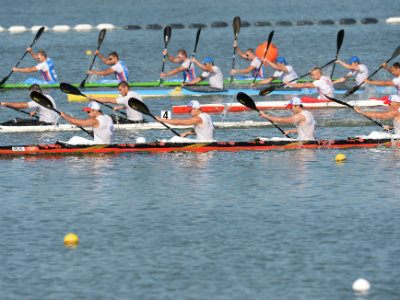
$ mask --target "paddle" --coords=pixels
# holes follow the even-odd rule
[[[260,66],[257,70],[255,74],[255,76],[253,80],[253,84],[255,82],[259,72],[262,67],[264,59],[265,59],[267,53],[272,40],[274,34],[274,30],[272,30],[269,35],[268,39],[267,43],[268,42],[263,58],[261,61],[261,65]]]
[[[171,37],[172,32],[171,31],[171,26],[166,26],[164,29],[164,39],[165,51],[167,48],[167,46]],[[166,58],[165,60],[166,56],[167,55],[163,55],[163,61],[161,73],[165,72],[164,71],[164,69]],[[159,81],[161,86],[163,80],[160,76],[160,80]]]
[[[233,21],[234,39],[236,43],[237,39],[237,38],[240,31],[241,21],[239,16],[235,16],[237,17],[234,17]],[[232,70],[233,69],[234,69],[236,53],[236,47],[234,47],[233,54]],[[231,74],[230,83],[233,81],[233,74]]]
[[[106,29],[102,29],[99,33],[98,39],[98,43],[97,50],[99,50],[102,43],[105,37],[106,33]],[[90,74],[86,74],[85,78],[83,80],[80,85],[81,88],[84,88],[85,84],[86,81],[89,75]],[[89,68],[89,70],[91,70],[94,64],[95,60],[97,56],[97,54],[95,54],[92,60],[92,62]]]
[[[332,101],[343,105],[353,109],[354,111],[355,109],[355,107],[344,101],[330,97],[326,95],[325,95],[328,99]],[[383,125],[375,120],[367,116],[363,115],[365,117],[373,122],[377,125],[383,128]]]
[[[43,25],[37,32],[33,41],[29,47],[30,48],[32,48],[34,44],[35,44],[42,34],[45,28]],[[3,79],[0,83],[0,88],[2,88],[4,84],[8,79],[14,71],[11,71],[7,76],[3,78]],[[28,52],[29,51],[25,51],[24,55],[21,57],[15,66],[16,67],[19,65]]]
[[[133,97],[128,100],[128,105],[132,108],[143,114],[147,115],[151,117],[156,120],[156,117],[151,113],[146,105],[141,101]],[[178,136],[180,136],[180,134],[166,124],[162,122],[159,122],[162,124],[171,131]]]
[[[249,108],[258,112],[260,112],[252,98],[245,93],[241,92],[240,91],[237,95],[237,100],[243,105]],[[274,127],[278,129],[284,136],[285,134],[285,133],[276,123],[269,119],[268,119]],[[288,135],[285,135],[290,138],[292,138]]]
[[[46,108],[54,111],[58,114],[61,115],[61,113],[56,109],[54,107],[51,101],[44,95],[36,91],[32,91],[30,94],[31,99],[33,100],[40,105]],[[92,136],[91,132],[90,132],[86,130],[83,127],[77,126],[89,135]]]
[[[78,88],[75,87],[70,84],[66,83],[60,83],[60,90],[65,93],[75,95],[86,97],[86,98],[91,100],[88,96],[82,93],[81,92]],[[111,109],[113,109],[113,107],[104,103],[94,100],[95,101],[98,103],[103,105]],[[126,116],[127,116],[125,112],[119,112],[122,114]]]
[[[357,91],[361,86],[363,83],[360,84],[355,86],[347,91],[344,96],[345,98],[350,95]],[[386,61],[386,65],[388,63],[395,58],[400,54],[400,46],[398,46],[391,57]],[[378,69],[373,72],[367,79],[369,80],[371,78],[378,72],[383,68],[382,64]]]
[[[22,110],[9,106],[6,107],[22,113],[26,114],[30,116],[30,113],[23,110]],[[39,119],[39,117],[35,115],[33,117],[37,119]]]
[[[267,95],[276,89],[285,86],[285,83],[282,83],[282,84],[274,86],[270,86],[263,89],[259,91],[259,96],[265,96]],[[307,76],[311,73],[309,71],[308,73],[301,75],[301,76],[291,80],[288,82],[292,82]],[[330,61],[321,67],[319,68],[322,69],[336,61],[335,59]]]
[[[339,31],[337,35],[337,50],[335,58],[335,61],[337,58],[342,45],[344,37],[344,31],[343,29]],[[331,74],[331,78],[333,78],[333,76],[336,64],[334,64],[332,70]]]
[[[200,29],[199,27],[196,35],[196,39],[194,49],[192,56],[192,58],[194,58],[196,53],[197,46],[199,39],[201,30],[201,26]],[[188,73],[190,70],[190,68],[192,63],[191,59],[189,65],[188,69]],[[186,76],[185,75],[183,82],[184,84],[186,80]]]

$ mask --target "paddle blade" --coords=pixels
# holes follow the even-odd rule
[[[339,31],[337,35],[337,53],[338,55],[339,51],[341,48],[344,38],[344,31],[343,29]]]
[[[196,34],[196,39],[195,46],[193,54],[193,58],[195,55],[195,51],[196,53],[197,46],[199,39],[201,31],[201,27],[199,28],[198,29],[198,30]]]
[[[170,40],[172,32],[171,27],[172,26],[166,26],[164,29],[164,38],[165,48],[167,48],[167,46]]]
[[[86,96],[82,94],[79,89],[75,87],[70,84],[66,83],[60,83],[60,90],[65,93],[70,94],[82,96]]]
[[[237,97],[237,101],[239,102],[243,105],[253,110],[259,111],[255,103],[252,98],[245,93],[243,92],[239,92],[236,97]]]
[[[46,108],[53,110],[55,110],[53,105],[51,101],[44,95],[36,91],[32,91],[30,94],[31,99],[33,100],[40,105]]]
[[[265,88],[261,90],[260,89],[259,96],[266,96],[272,92],[272,91],[276,89],[275,88],[274,86],[270,86],[270,87]]]
[[[44,31],[45,29],[45,28],[43,25],[37,32],[31,46],[32,47],[40,37]]]
[[[234,34],[235,38],[236,38],[240,31],[241,24],[241,20],[239,16],[235,16],[237,17],[234,17],[233,22],[233,26]]]
[[[99,49],[105,37],[106,33],[106,29],[102,29],[99,33],[98,42],[98,49]]]
[[[133,97],[128,100],[128,104],[129,106],[137,111],[142,113],[146,115],[152,116],[152,115],[149,110],[147,106],[141,101]]]

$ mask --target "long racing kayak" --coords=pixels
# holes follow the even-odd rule
[[[232,151],[255,150],[260,151],[271,150],[294,149],[329,149],[336,148],[340,149],[347,148],[365,148],[381,146],[392,147],[396,147],[400,146],[400,141],[386,138],[382,139],[349,138],[344,140],[325,140],[299,141],[290,139],[272,140],[239,141],[217,142],[196,142],[184,143],[180,142],[176,143],[170,142],[138,143],[121,144],[99,145],[70,145],[64,142],[58,142],[54,144],[38,145],[28,145],[0,146],[0,157],[17,156],[54,155],[52,156],[67,155],[102,154],[108,153],[112,154],[124,152],[140,152],[153,153],[176,152],[197,152],[220,151]]]

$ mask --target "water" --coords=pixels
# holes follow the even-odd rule
[[[397,148],[340,150],[329,149],[249,152],[134,154],[74,157],[20,158],[0,160],[0,190],[2,197],[0,255],[2,259],[0,278],[0,298],[13,299],[169,299],[173,298],[228,299],[396,299],[400,297],[399,180],[400,153]],[[248,21],[310,20],[375,17],[380,20],[393,16],[400,6],[397,1],[301,1],[282,1],[260,8],[259,1],[171,1],[163,3],[156,1],[37,1],[32,6],[20,1],[3,1],[5,9],[0,12],[3,27],[14,25],[63,25],[111,23],[120,26],[149,24],[230,22],[236,14]],[[336,54],[336,31],[345,28],[345,38],[340,55],[343,59],[356,54],[373,70],[390,57],[397,46],[398,26],[381,23],[368,25],[363,24],[323,26],[255,27],[242,28],[239,38],[239,47],[255,47],[275,29],[274,43],[301,75],[315,65],[324,64]],[[161,67],[162,31],[142,30],[136,31],[115,30],[108,32],[101,50],[105,53],[117,50],[130,69],[132,81],[157,81]],[[84,53],[96,47],[98,31],[55,33],[48,30],[40,39],[34,49],[45,49],[56,64],[56,70],[62,81],[80,82],[92,58]],[[348,109],[312,110],[318,123],[317,138],[343,138],[367,133],[380,128]],[[202,31],[197,53],[200,59],[211,54],[227,77],[231,66],[233,28],[208,28]],[[0,69],[5,76],[32,40],[33,33],[17,34],[2,33]],[[0,134],[1,144],[51,143],[70,138],[73,132]],[[257,136],[279,136],[279,132],[272,128],[217,130],[217,140],[248,140]],[[172,53],[184,46],[190,54],[194,43],[195,29],[174,29],[169,48]],[[142,135],[149,141],[173,136],[169,131],[116,132],[115,141],[124,143]],[[77,117],[85,117],[80,110],[84,104],[66,102],[66,95],[57,90],[50,90],[59,108]],[[190,99],[160,99],[144,100],[154,114]],[[256,112],[212,116],[215,121],[258,120]],[[26,90],[4,90],[0,99],[8,101],[27,101]],[[360,277],[370,280],[372,288],[368,294],[356,294],[350,287]],[[81,238],[77,249],[64,248],[63,237],[71,231]],[[214,97],[198,99],[203,103],[236,101],[233,97]],[[13,110],[1,109],[3,121],[19,116]],[[346,163],[335,163],[334,158],[340,151],[348,157]],[[27,75],[15,73],[8,82],[23,80]],[[27,56],[20,66],[27,67],[35,63]],[[339,65],[334,72],[339,76],[346,73]],[[238,67],[247,67],[246,61],[236,59]],[[381,71],[378,78],[391,79],[388,74]],[[104,66],[97,61],[96,68],[103,70]],[[275,111],[277,115],[287,115],[286,111]],[[174,66],[166,64],[167,71]]]

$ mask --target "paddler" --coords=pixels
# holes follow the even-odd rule
[[[382,67],[387,70],[396,77],[393,80],[389,81],[373,81],[366,79],[362,80],[366,83],[378,86],[394,86],[396,89],[399,95],[400,95],[400,63],[398,62],[394,62],[390,69],[385,62],[382,65]]]
[[[262,64],[262,60],[256,56],[254,49],[250,48],[249,48],[243,53],[237,46],[237,41],[235,41],[233,45],[234,48],[236,48],[236,51],[241,58],[251,61],[250,66],[245,69],[233,69],[231,70],[231,74],[240,73],[246,74],[251,73],[254,78],[257,74],[257,78],[264,78],[264,69]],[[257,70],[259,72],[256,74]]]
[[[199,101],[193,100],[188,103],[187,107],[190,109],[191,118],[187,119],[164,119],[157,117],[155,117],[157,121],[174,125],[193,125],[195,130],[188,131],[181,134],[181,137],[185,137],[188,135],[192,135],[196,134],[198,141],[205,141],[214,140],[214,126],[210,115],[201,111],[201,107]]]
[[[297,129],[285,130],[284,133],[286,135],[292,133],[298,133],[298,140],[315,140],[315,131],[316,123],[312,114],[308,111],[304,109],[302,100],[298,97],[291,97],[289,103],[285,108],[292,110],[293,116],[287,117],[279,117],[268,115],[262,111],[259,112],[260,116],[269,120],[276,123],[293,124],[297,127]]]
[[[259,85],[263,85],[268,84],[272,81],[278,79],[282,81],[283,82],[287,82],[292,81],[296,83],[295,79],[298,77],[292,66],[287,63],[284,57],[277,57],[274,63],[266,58],[263,62],[269,65],[274,69],[276,70],[273,75],[263,80],[251,84],[252,86]]]
[[[60,113],[61,117],[71,124],[83,127],[93,127],[93,132],[94,140],[89,140],[80,136],[76,136],[70,139],[67,143],[74,144],[110,144],[114,130],[114,125],[111,117],[103,114],[100,108],[100,106],[97,102],[91,101],[88,106],[82,109],[84,111],[88,113],[88,119],[80,119],[67,116],[64,112]]]
[[[96,75],[105,76],[113,74],[115,74],[116,80],[119,82],[125,81],[128,82],[128,70],[124,62],[120,60],[119,59],[118,53],[114,51],[109,54],[108,53],[108,58],[106,58],[101,54],[99,50],[96,50],[95,54],[97,54],[103,62],[104,63],[111,66],[109,69],[102,71],[96,71],[90,70],[86,73],[88,74],[92,74]]]
[[[191,59],[192,63],[195,63],[200,68],[205,71],[199,76],[193,80],[190,81],[182,84],[182,86],[189,85],[194,85],[204,80],[208,81],[209,83],[210,88],[217,91],[222,91],[224,87],[223,84],[223,75],[219,67],[215,66],[214,63],[213,59],[210,57],[206,57],[203,61],[202,63],[201,63],[193,57]]]
[[[35,66],[24,68],[13,67],[12,70],[16,72],[29,73],[37,72],[41,72],[43,79],[44,80],[33,78],[28,79],[29,82],[39,84],[47,84],[52,83],[50,84],[57,83],[57,76],[54,69],[54,64],[51,58],[47,58],[46,52],[42,50],[38,51],[38,54],[34,53],[29,46],[26,50],[32,57],[40,63]]]
[[[349,73],[342,77],[337,79],[338,80],[333,81],[333,84],[335,84],[343,82],[348,78],[353,77],[355,80],[357,85],[362,85],[364,78],[365,80],[368,76],[368,69],[366,65],[364,64],[360,64],[360,60],[357,56],[353,56],[348,60],[347,64],[339,59],[336,60],[335,63],[338,63],[342,65],[342,66],[350,71]]]
[[[183,77],[185,81],[191,81],[195,79],[196,75],[195,64],[191,63],[190,59],[187,56],[187,54],[185,50],[181,49],[177,52],[177,57],[174,57],[170,55],[169,54],[166,48],[165,50],[164,48],[163,55],[167,56],[170,61],[176,64],[180,64],[180,66],[166,73],[162,72],[160,75],[161,78],[168,76],[174,75],[180,72],[184,73],[183,74]]]
[[[383,130],[388,131],[392,129],[394,129],[394,133],[396,134],[400,134],[400,96],[398,95],[392,95],[383,103],[388,105],[389,106],[389,110],[385,112],[370,112],[362,111],[358,108],[355,108],[355,112],[361,114],[370,118],[379,119],[393,119],[393,127],[391,126],[385,125],[383,126]]]
[[[129,99],[133,97],[141,101],[143,101],[141,97],[138,93],[131,91],[129,85],[126,81],[121,81],[117,87],[120,94],[118,98],[111,98],[107,97],[101,98],[97,98],[90,96],[88,96],[89,99],[103,103],[119,104],[120,105],[113,108],[115,112],[116,111],[121,109],[125,109],[127,118],[122,117],[117,115],[112,115],[111,117],[114,123],[119,124],[144,123],[143,114],[131,108],[128,104]]]
[[[319,94],[318,99],[327,99],[326,95],[330,97],[334,98],[334,89],[331,78],[327,77],[329,76],[324,76],[322,72],[322,68],[316,67],[310,71],[310,75],[311,77],[314,81],[313,82],[305,83],[301,83],[283,82],[288,86],[298,88],[316,88]]]
[[[36,109],[29,113],[31,117],[35,116],[37,114],[39,117],[39,119],[23,119],[17,118],[13,120],[2,123],[2,125],[15,126],[17,125],[22,126],[48,125],[52,125],[56,123],[58,119],[58,115],[56,112],[45,107],[32,100],[28,102],[1,102],[1,107],[11,107],[17,109],[25,109],[32,108]],[[31,93],[35,91],[44,95],[50,100],[54,108],[57,108],[54,100],[49,94],[44,94],[41,88],[38,84],[34,84],[30,86],[29,91]]]

